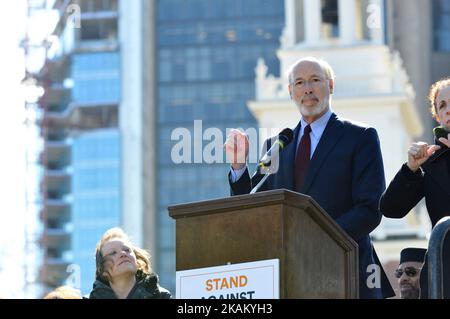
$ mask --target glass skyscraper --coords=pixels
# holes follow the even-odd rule
[[[433,27],[434,43],[434,47],[435,51],[442,52],[450,52],[450,1],[446,0],[433,0]]]
[[[279,66],[276,52],[280,45],[280,38],[284,23],[284,1],[276,0],[157,0],[156,36],[157,46],[157,106],[157,126],[159,151],[157,165],[157,190],[159,221],[159,257],[157,263],[163,286],[175,292],[175,231],[174,222],[168,215],[167,207],[175,204],[228,196],[229,192],[227,177],[229,165],[225,163],[225,155],[221,163],[208,164],[204,162],[194,164],[194,154],[192,150],[191,163],[174,164],[171,157],[171,148],[178,142],[171,139],[173,130],[180,127],[188,129],[191,135],[191,147],[204,147],[211,142],[201,135],[209,128],[218,128],[225,138],[227,128],[257,128],[257,124],[245,103],[255,97],[255,69],[258,58],[263,58],[268,66],[268,72],[275,75],[279,74]],[[202,130],[194,133],[194,121],[201,121]],[[202,146],[198,143],[203,139]]]
[[[72,211],[72,223],[73,227],[72,238],[73,263],[80,267],[80,288],[84,294],[90,293],[95,277],[95,247],[104,231],[112,227],[117,227],[121,219],[120,186],[120,144],[119,133],[115,128],[107,130],[99,130],[84,134],[74,140],[72,147],[72,194],[73,198]]]
[[[120,226],[121,219],[120,184],[120,136],[118,127],[105,128],[101,126],[72,137],[72,227],[71,248],[73,256],[73,264],[80,266],[80,288],[83,294],[88,294],[92,288],[95,277],[95,248],[103,233],[109,228]],[[75,53],[72,58],[71,74],[73,82],[72,95],[72,103],[84,107],[94,109],[99,106],[104,109],[104,115],[108,117],[115,117],[112,115],[120,100],[120,55],[118,51],[108,52],[97,52]],[[110,124],[115,126],[115,119]]]
[[[83,14],[80,18],[82,27],[77,28],[67,23],[64,14],[60,16],[54,34],[59,40],[59,45],[53,55],[49,57],[40,74],[46,92],[40,102],[43,111],[41,129],[44,142],[44,147],[41,156],[44,174],[41,184],[43,202],[42,213],[43,230],[42,239],[44,258],[40,277],[47,290],[65,284],[80,288],[83,294],[89,293],[95,278],[95,248],[102,235],[108,228],[120,226],[121,221],[120,144],[121,140],[118,125],[118,108],[121,96],[120,57],[117,38],[117,25],[118,9],[116,0],[94,1],[83,0],[78,3]],[[65,13],[72,1],[54,2],[53,9]]]

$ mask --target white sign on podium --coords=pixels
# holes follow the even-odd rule
[[[195,269],[176,272],[176,299],[279,299],[279,259],[267,260],[213,267]]]

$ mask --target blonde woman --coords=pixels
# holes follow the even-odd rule
[[[90,295],[90,299],[168,299],[172,296],[169,291],[161,287],[158,282],[158,276],[152,271],[149,254],[144,250],[133,245],[125,232],[119,228],[112,228],[105,232],[97,246],[96,251],[96,280]]]

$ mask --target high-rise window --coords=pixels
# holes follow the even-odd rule
[[[450,0],[433,0],[433,23],[434,45],[434,50],[442,52],[450,52]]]
[[[80,3],[80,8],[82,13],[90,12],[109,11],[113,11],[118,9],[118,0],[94,0],[96,1],[88,0],[81,0]]]
[[[117,102],[120,98],[120,56],[119,52],[93,52],[89,53],[82,53],[74,55],[72,67],[72,76],[74,83],[72,94],[72,101],[78,103],[94,103]]]
[[[322,38],[324,39],[335,38],[339,36],[339,25],[338,21],[339,17],[338,12],[338,0],[322,0],[321,3],[322,22],[321,27]]]
[[[72,150],[72,203],[71,220],[73,227],[71,242],[73,257],[73,263],[79,266],[81,271],[81,289],[83,294],[89,294],[95,279],[95,248],[102,235],[107,229],[118,226],[121,220],[120,181],[120,135],[117,129],[93,131],[74,138]]]

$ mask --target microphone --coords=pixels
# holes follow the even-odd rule
[[[278,161],[279,154],[292,140],[294,135],[292,130],[290,128],[286,128],[280,132],[277,139],[273,144],[271,148],[266,152],[257,165],[262,173],[263,169],[266,172],[263,172],[265,175],[253,189],[251,190],[250,194],[256,193],[257,191],[271,174],[278,169]],[[276,169],[274,170],[272,161],[276,162]]]
[[[262,168],[266,168],[272,164],[272,160],[276,160],[278,158],[279,154],[284,148],[286,146],[292,141],[293,137],[293,132],[290,128],[286,128],[280,132],[277,139],[273,144],[272,146],[264,155],[260,160],[258,164],[258,165],[262,170]]]

